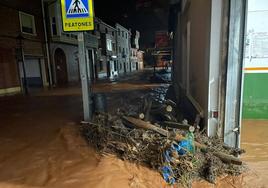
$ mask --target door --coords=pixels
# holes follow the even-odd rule
[[[66,61],[66,57],[64,51],[62,49],[58,48],[59,49],[56,49],[54,57],[56,77],[57,85],[64,85],[68,83],[67,68]]]
[[[111,65],[110,61],[107,61],[107,65],[106,63],[107,69],[107,77],[110,78],[111,76]]]
[[[40,62],[39,59],[35,58],[25,58],[25,68],[26,78],[24,78],[23,69],[22,63],[20,61],[19,65],[20,73],[22,81],[25,79],[27,80],[27,86],[30,87],[34,88],[35,87],[41,87],[43,86],[43,82],[41,74]]]
[[[124,73],[128,72],[127,71],[126,62],[123,63],[124,67]]]

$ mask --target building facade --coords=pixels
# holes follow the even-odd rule
[[[107,24],[100,19],[99,18],[95,18],[95,30],[92,32],[98,37],[99,43],[98,53],[99,55],[96,64],[97,64],[96,69],[98,73],[98,78],[108,78],[112,79],[118,76],[117,52],[116,49],[116,29],[113,27]]]
[[[130,50],[131,42],[130,44],[131,35],[130,31],[124,27],[117,23],[115,26],[117,33],[117,40],[116,38],[117,44],[117,48],[118,66],[118,70],[119,74],[129,73],[131,71],[130,60]]]
[[[130,62],[131,66],[130,69],[131,67],[131,72],[139,70],[138,69],[138,61],[137,54],[138,50],[135,48],[131,48],[130,53]]]
[[[41,1],[30,0],[26,5],[24,2],[17,0],[12,0],[10,1],[5,1],[0,3],[0,17],[2,18],[0,21],[2,27],[0,31],[0,44],[1,48],[0,53],[0,95],[4,95],[12,93],[18,93],[32,87],[42,87],[48,85],[48,69],[45,46],[45,40],[43,20],[42,7]],[[30,2],[31,6],[27,6]]]
[[[132,31],[131,34],[131,44],[130,59],[131,71],[135,71],[139,70],[138,59],[137,55],[139,50],[139,43],[140,35],[139,31]]]
[[[37,1],[31,0],[26,4],[18,0],[2,1],[0,7],[0,16],[6,19],[1,19],[0,22],[3,26],[0,32],[0,95],[4,95],[12,93],[19,93],[23,91],[27,92],[31,87],[42,87],[51,85],[56,86],[63,86],[69,83],[77,83],[80,79],[78,51],[78,40],[76,32],[64,32],[62,28],[61,11],[61,4],[60,0],[53,1],[48,0],[44,1]],[[120,74],[127,73],[137,68],[137,51],[133,50],[133,58],[136,63],[130,64],[131,34],[129,30],[118,24],[114,27],[107,24],[98,18],[95,18],[95,30],[84,33],[86,52],[86,56],[89,78],[93,81],[97,79],[106,78],[112,79],[116,77]],[[136,40],[136,50],[138,44]],[[30,2],[31,6],[27,6]]]
[[[48,28],[49,42],[51,63],[52,65],[52,71],[53,83],[58,86],[68,84],[66,83],[79,82],[80,78],[78,55],[78,46],[77,33],[73,32],[64,32],[62,28],[61,13],[61,8],[60,1],[59,0],[46,4]],[[98,37],[89,32],[84,34],[86,51],[87,67],[89,67],[88,75],[91,80],[95,80],[95,59],[97,59],[98,45]]]
[[[137,58],[138,66],[138,70],[143,70],[144,68],[144,51],[140,50],[138,50],[137,53]]]
[[[182,0],[184,1],[173,0],[171,6],[172,9],[176,10],[170,19],[173,23],[170,32],[174,38],[173,45],[173,75],[172,75],[174,91],[179,105],[183,112],[184,117],[193,123],[197,122],[201,118],[200,126],[206,130],[208,136],[218,136],[224,139],[225,144],[234,147],[240,147],[241,109],[241,99],[242,79],[243,59],[245,16],[246,1],[242,0],[232,0],[228,1],[216,0]]]

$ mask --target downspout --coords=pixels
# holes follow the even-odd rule
[[[46,53],[48,66],[49,78],[49,86],[52,87],[52,77],[51,68],[50,55],[48,43],[47,30],[46,31],[47,26],[46,25],[45,12],[44,7],[43,0],[41,0],[42,13],[43,23],[44,31],[45,39],[45,43]]]

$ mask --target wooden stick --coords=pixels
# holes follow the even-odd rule
[[[189,130],[190,125],[189,124],[185,124],[169,121],[165,121],[160,124],[166,127],[175,128],[185,130]]]
[[[200,127],[199,126],[201,118],[200,114],[197,114],[195,120],[193,127],[194,125],[194,127],[199,129]]]
[[[149,121],[150,119],[150,115],[152,104],[152,100],[149,98],[148,104],[145,110],[145,114],[144,121]]]
[[[124,116],[123,119],[131,123],[135,126],[139,128],[147,129],[148,130],[152,130],[159,133],[160,134],[164,136],[169,136],[169,132],[168,131],[156,126],[151,124],[151,123],[143,121],[144,120],[137,119],[132,117],[128,117]]]
[[[132,117],[128,117],[124,116],[123,119],[129,122],[135,126],[139,128],[147,129],[148,130],[152,130],[162,135],[167,137],[171,135],[169,133],[168,131],[156,126],[151,124],[151,123],[138,119]],[[213,154],[218,157],[224,162],[226,163],[230,163],[238,165],[242,165],[242,161],[239,159],[231,155],[226,154],[221,152],[216,152],[212,151]],[[200,151],[209,151],[209,148],[205,145],[198,142],[194,141],[194,145],[199,148],[202,150]],[[185,137],[179,134],[176,134],[175,139],[177,141],[181,141],[186,139]]]

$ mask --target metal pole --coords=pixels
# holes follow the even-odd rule
[[[87,72],[86,58],[85,49],[84,34],[83,32],[79,32],[78,37],[78,43],[79,59],[80,75],[81,79],[82,91],[83,107],[84,115],[84,121],[90,121],[92,116],[92,104],[90,88],[90,84]]]
[[[23,76],[24,77],[23,82],[24,92],[27,96],[28,92],[28,88],[27,77],[26,72],[25,61],[24,50],[22,45],[22,41],[20,41],[21,45],[21,54],[22,58],[21,56],[22,60],[21,58],[22,62]]]
[[[46,50],[47,62],[48,67],[49,79],[49,85],[51,88],[53,84],[52,81],[52,73],[51,68],[50,55],[48,43],[47,30],[46,20],[45,15],[44,3],[43,0],[41,0],[42,13],[43,21],[44,34],[45,38],[45,46]]]
[[[227,66],[226,89],[225,113],[224,142],[228,145],[232,147],[240,147],[240,142],[241,124],[240,120],[241,110],[241,101],[242,83],[242,79],[243,61],[245,25],[246,7],[246,0],[231,0],[230,3],[229,31],[229,37]]]

